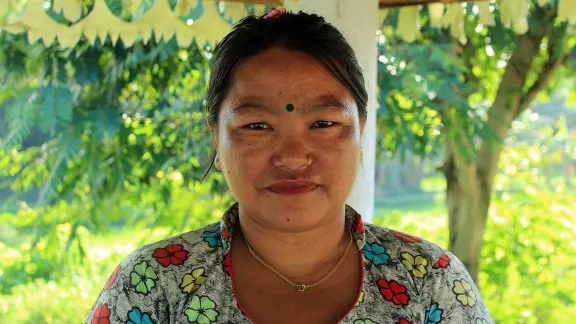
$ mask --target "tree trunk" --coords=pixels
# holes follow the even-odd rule
[[[567,55],[561,45],[565,31],[555,28],[552,23],[546,26],[541,25],[518,37],[515,49],[503,75],[493,104],[488,113],[487,126],[492,129],[501,142],[482,141],[479,150],[475,150],[474,143],[464,143],[469,152],[463,152],[456,144],[456,137],[466,138],[462,129],[447,129],[446,135],[447,139],[443,171],[447,182],[446,201],[449,213],[449,225],[450,233],[449,248],[465,265],[473,279],[477,282],[485,226],[490,206],[491,193],[503,142],[513,121],[527,108],[541,89],[545,87],[549,79],[556,69],[565,62]],[[544,65],[536,81],[532,85],[527,85],[527,76],[540,50],[540,45],[547,34],[555,37],[548,37],[548,45],[549,59]],[[475,159],[467,158],[477,152]],[[450,123],[451,127],[458,127],[457,123]]]
[[[453,146],[447,150],[446,156],[447,160],[443,170],[447,183],[446,202],[449,214],[449,227],[450,231],[449,242],[449,249],[461,260],[468,270],[474,281],[478,281],[479,263],[486,221],[490,204],[490,194],[491,190],[488,186],[489,182],[485,175],[480,174],[475,164],[470,164],[465,167],[456,167],[457,154],[452,152]]]

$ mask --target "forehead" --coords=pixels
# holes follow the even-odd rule
[[[231,79],[229,95],[236,96],[251,96],[268,97],[272,99],[304,99],[330,95],[345,100],[352,99],[351,95],[342,83],[318,60],[304,52],[287,50],[279,48],[273,48],[264,52],[246,59],[239,65]]]

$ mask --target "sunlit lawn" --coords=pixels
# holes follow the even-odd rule
[[[404,203],[397,207],[388,207],[376,206],[374,213],[374,223],[378,225],[393,229],[400,230],[412,235],[418,236],[446,248],[448,235],[448,215],[444,203],[442,194],[438,194],[430,199],[426,199],[426,202],[418,202],[418,199],[410,203]]]
[[[165,238],[169,231],[160,229],[152,231],[146,230],[136,231],[128,230],[102,235],[95,235],[87,234],[84,238],[84,243],[89,260],[84,264],[67,271],[63,277],[48,281],[39,279],[32,283],[16,286],[11,295],[6,296],[0,295],[0,324],[14,324],[27,323],[31,324],[50,323],[66,324],[71,323],[83,323],[90,309],[109,276],[120,261],[139,246]],[[5,250],[0,247],[0,257],[3,261],[7,257],[18,257],[16,250]]]

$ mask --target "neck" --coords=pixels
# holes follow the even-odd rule
[[[341,257],[350,239],[350,234],[345,225],[344,207],[339,211],[326,216],[318,225],[312,228],[300,231],[289,232],[264,226],[253,218],[240,211],[239,221],[241,230],[235,236],[244,245],[245,238],[256,254],[267,263],[279,272],[297,282],[308,283],[319,279],[336,264]]]

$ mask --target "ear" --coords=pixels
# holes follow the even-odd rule
[[[218,143],[219,133],[217,127],[216,129],[210,126],[209,119],[209,114],[207,114],[206,118],[206,122],[209,128],[211,134],[213,147],[216,152],[214,163],[215,167],[219,170],[222,170],[221,166],[219,150]]]
[[[217,169],[221,171],[222,171],[222,169],[220,159],[220,155],[218,149],[216,152],[214,164]]]
[[[364,133],[364,130],[366,123],[367,118],[364,118],[360,119],[360,121],[361,137]]]
[[[360,120],[361,136],[361,141],[362,141],[364,133],[364,129],[366,124],[366,119],[368,118],[364,118]],[[360,157],[360,161],[363,168],[363,144],[361,144]]]

